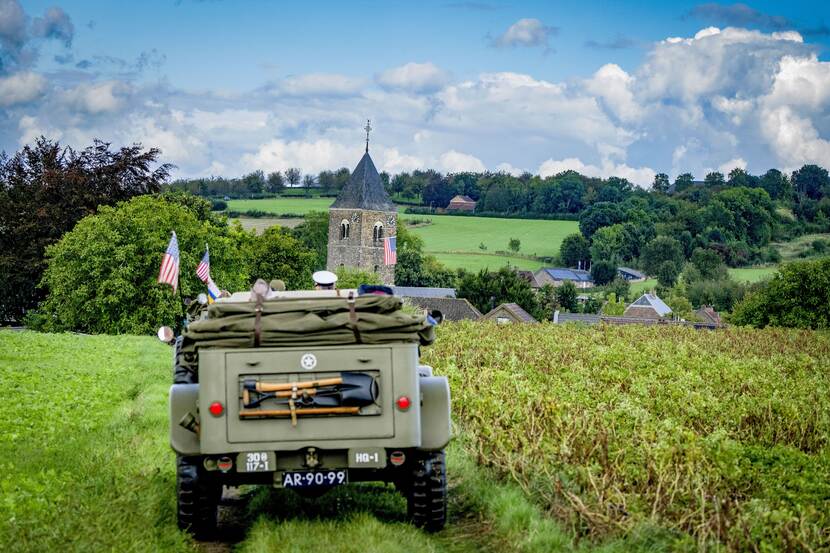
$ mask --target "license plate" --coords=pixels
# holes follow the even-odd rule
[[[237,470],[240,472],[270,472],[276,470],[275,453],[270,451],[265,451],[261,452],[244,452],[239,454],[237,458]]]
[[[323,487],[329,487],[347,483],[347,470],[321,470],[319,471],[293,471],[284,473],[282,479],[282,484],[284,488],[300,488]]]

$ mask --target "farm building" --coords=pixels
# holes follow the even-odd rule
[[[486,320],[493,320],[500,324],[519,323],[535,323],[539,322],[516,303],[503,303],[481,317]]]
[[[661,319],[671,314],[672,311],[656,294],[646,293],[639,298],[627,307],[622,316],[628,318],[647,319]]]
[[[601,315],[589,313],[575,313],[561,312],[557,309],[554,313],[552,320],[554,324],[577,323],[588,324],[599,324],[601,321]]]
[[[590,272],[584,270],[564,268],[542,268],[533,274],[539,288],[547,284],[554,286],[560,286],[566,282],[573,282],[576,287],[582,289],[593,287],[594,286]]]
[[[447,211],[462,211],[471,212],[475,211],[476,205],[476,201],[465,195],[455,195],[450,201],[447,207]]]
[[[625,280],[631,282],[638,282],[642,281],[646,279],[646,275],[643,273],[634,269],[627,267],[618,267],[617,270],[618,275]]]
[[[418,307],[429,311],[436,310],[441,311],[446,321],[477,320],[482,317],[481,313],[466,299],[462,298],[448,297],[428,297],[406,296],[407,301]]]
[[[718,327],[723,326],[723,323],[720,316],[717,311],[715,311],[713,307],[704,305],[700,308],[694,311],[695,316],[703,323],[708,323],[714,325]]]
[[[540,287],[535,278],[533,271],[527,270],[516,270],[516,274],[520,277],[525,280],[530,284],[531,288],[538,288]]]

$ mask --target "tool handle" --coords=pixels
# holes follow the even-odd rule
[[[342,385],[343,380],[340,376],[333,378],[325,379],[288,383],[284,383],[276,384],[272,383],[256,382],[256,392],[266,392],[289,391],[296,387],[297,389],[316,388],[326,386]]]
[[[336,414],[358,414],[360,407],[331,407],[329,408],[300,408],[295,410],[295,415],[313,415]],[[290,409],[272,409],[270,410],[242,410],[238,413],[240,417],[288,417],[292,414]]]

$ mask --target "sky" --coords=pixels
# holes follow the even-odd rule
[[[372,119],[371,153],[378,167],[391,173],[431,167],[444,172],[488,170],[551,175],[570,168],[590,176],[620,176],[647,187],[656,173],[692,173],[697,179],[714,170],[726,173],[736,167],[760,174],[772,167],[790,171],[806,163],[830,164],[830,2],[701,3],[697,2],[492,2],[488,1],[352,2],[305,2],[157,0],[126,2],[0,0],[0,151],[12,153],[41,135],[79,149],[99,138],[116,146],[134,143],[161,148],[161,160],[175,164],[174,177],[237,176],[256,170],[273,171],[297,166],[307,173],[356,165],[364,148],[366,119]]]

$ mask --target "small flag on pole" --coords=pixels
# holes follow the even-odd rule
[[[210,282],[210,268],[209,251],[207,243],[206,245],[206,250],[204,255],[202,259],[197,267],[196,272],[199,279],[206,283]]]
[[[207,284],[208,293],[209,299],[209,303],[215,302],[219,297],[221,292],[217,286],[212,279],[208,279]]]
[[[158,281],[160,283],[166,283],[173,287],[174,293],[177,289],[178,283],[180,256],[178,243],[175,231],[173,231],[172,236],[162,261]]]
[[[384,237],[384,265],[392,265],[396,264],[397,260],[396,251],[396,239],[395,235],[390,237]]]

